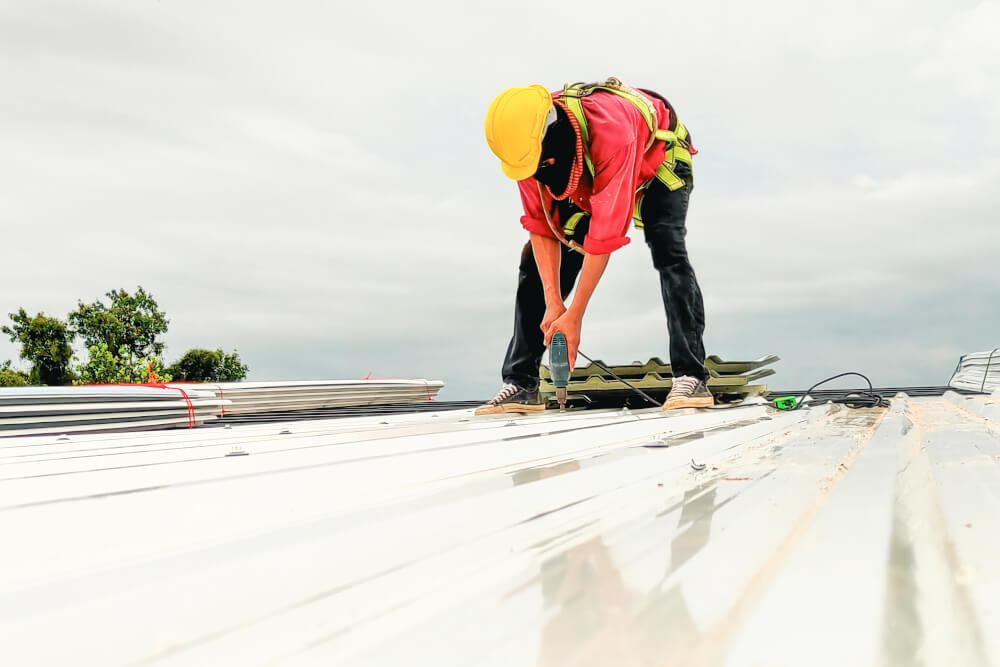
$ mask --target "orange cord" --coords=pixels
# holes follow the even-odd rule
[[[557,196],[549,190],[550,195],[557,200],[563,200],[575,194],[582,176],[583,170],[583,145],[580,127],[575,117],[569,110],[563,101],[555,98],[554,102],[564,111],[572,126],[576,137],[575,148],[575,154],[566,189],[561,195]]]

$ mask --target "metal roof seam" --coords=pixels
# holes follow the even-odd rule
[[[908,585],[924,591],[917,596],[892,575],[892,560],[887,571],[882,649],[886,660],[901,662],[920,655],[932,665],[955,661],[968,665],[988,665],[981,624],[965,581],[958,575],[962,567],[945,514],[931,463],[926,451],[926,425],[935,421],[923,413],[919,405],[903,396],[896,400],[905,406],[908,421],[897,443],[899,461],[896,487],[891,559],[913,559],[913,566],[910,571],[915,578]],[[899,637],[891,635],[915,621],[901,601],[915,597],[915,607],[922,629],[920,642],[902,646]],[[942,404],[957,412],[966,412],[951,401]]]

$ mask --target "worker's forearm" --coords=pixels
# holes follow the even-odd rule
[[[546,305],[554,303],[562,303],[560,280],[560,258],[561,252],[559,240],[531,232],[530,239],[533,253],[543,287],[544,296]]]
[[[582,318],[592,294],[603,274],[610,258],[609,254],[598,255],[589,253],[585,256],[573,301],[568,310],[578,319]]]

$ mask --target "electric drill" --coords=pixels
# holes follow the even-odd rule
[[[560,407],[560,411],[564,411],[567,397],[567,388],[571,370],[569,366],[567,343],[563,332],[556,332],[551,339],[549,349],[549,357],[551,377],[556,390],[556,397]]]

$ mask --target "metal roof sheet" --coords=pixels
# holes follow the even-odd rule
[[[946,395],[942,397],[896,397],[888,410],[829,406],[779,413],[758,405],[698,412],[610,411],[472,418],[468,410],[275,423],[163,432],[19,438],[0,442],[0,628],[4,637],[0,653],[8,664],[256,664],[831,665],[989,664],[1000,655],[1000,496],[1000,397]]]
[[[992,350],[967,354],[961,357],[949,383],[953,387],[960,389],[984,392],[1000,390],[1000,347]]]

